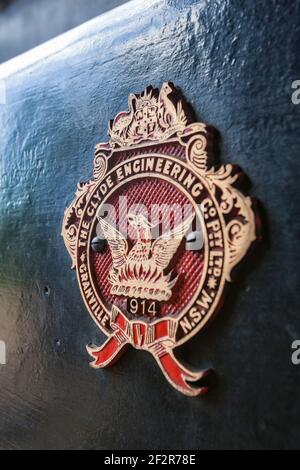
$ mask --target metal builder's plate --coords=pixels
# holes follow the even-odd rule
[[[148,351],[153,355],[168,381],[179,391],[190,396],[202,395],[208,389],[201,381],[209,371],[193,372],[187,369],[174,357],[173,350],[201,330],[220,305],[226,282],[230,282],[232,269],[241,261],[256,238],[256,224],[251,198],[245,196],[235,187],[242,173],[231,164],[215,167],[211,163],[213,155],[213,134],[204,123],[194,122],[181,95],[172,83],[166,82],[160,91],[148,86],[143,93],[129,95],[129,110],[118,114],[109,127],[110,142],[97,145],[95,154],[93,178],[86,183],[79,184],[75,199],[65,213],[62,235],[76,271],[81,292],[87,308],[97,325],[109,337],[103,346],[87,346],[88,353],[93,357],[92,367],[99,368],[109,366],[119,358],[128,345]],[[189,382],[200,381],[198,387],[192,387]]]

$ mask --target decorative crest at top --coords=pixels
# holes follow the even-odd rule
[[[146,88],[141,94],[130,94],[128,101],[129,110],[121,112],[109,123],[109,128],[110,144],[113,146],[128,146],[147,141],[160,141],[182,133],[188,123],[191,122],[187,109],[179,93],[171,82],[165,82],[160,91],[150,86]]]

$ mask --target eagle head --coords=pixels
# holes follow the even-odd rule
[[[153,228],[153,224],[150,223],[146,217],[142,214],[138,214],[128,213],[127,218],[128,221],[131,226],[136,229],[145,229],[145,230]]]

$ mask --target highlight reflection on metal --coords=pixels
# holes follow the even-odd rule
[[[89,182],[79,184],[75,199],[65,213],[62,235],[76,271],[81,292],[88,310],[98,326],[109,338],[102,347],[90,346],[86,348],[93,358],[92,367],[99,368],[109,366],[117,360],[128,345],[149,351],[154,357],[168,381],[179,391],[190,396],[202,395],[208,389],[202,381],[197,388],[188,384],[207,377],[208,371],[192,372],[184,367],[174,356],[173,350],[201,330],[220,305],[226,282],[231,282],[231,271],[242,259],[256,238],[256,227],[251,198],[242,194],[236,187],[242,173],[230,164],[216,167],[211,166],[213,138],[212,132],[204,123],[194,122],[182,96],[172,83],[166,82],[160,91],[148,86],[143,93],[129,95],[129,110],[118,114],[109,126],[110,141],[96,146],[93,177]],[[102,238],[108,242],[99,250],[95,249],[95,241]],[[172,212],[167,229],[159,229]],[[114,210],[104,216],[106,206]],[[154,224],[149,213],[157,218]]]

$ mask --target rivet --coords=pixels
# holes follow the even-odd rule
[[[190,232],[186,237],[186,249],[190,251],[198,251],[202,249],[203,247],[204,242],[203,240],[203,236],[202,232],[196,231],[192,231],[194,232]]]
[[[91,247],[93,251],[99,253],[103,253],[106,247],[106,240],[97,236],[91,240]]]

